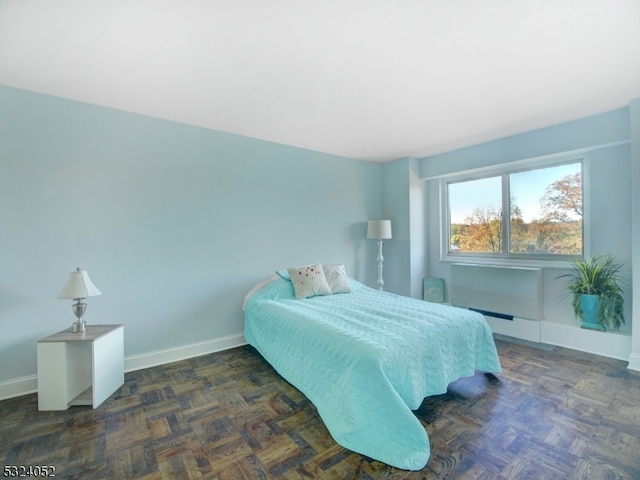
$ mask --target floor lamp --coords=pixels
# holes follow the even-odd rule
[[[378,245],[377,267],[378,273],[378,289],[383,290],[384,283],[383,278],[383,261],[384,259],[382,253],[383,240],[392,238],[391,221],[389,220],[374,220],[372,221],[368,221],[367,236],[368,239],[378,239]]]

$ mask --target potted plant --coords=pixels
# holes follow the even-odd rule
[[[572,262],[572,272],[558,276],[569,278],[567,287],[572,297],[572,304],[575,316],[581,319],[583,328],[604,331],[608,328],[618,330],[621,325],[625,323],[624,314],[624,301],[620,284],[622,279],[621,270],[623,264],[616,261],[612,254],[595,255]]]

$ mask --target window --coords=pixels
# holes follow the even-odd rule
[[[583,254],[583,214],[582,161],[533,169],[506,172],[499,175],[446,182],[447,201],[449,255],[488,256],[538,258],[560,258]]]

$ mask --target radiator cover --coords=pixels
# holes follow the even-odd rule
[[[451,268],[451,303],[456,306],[483,310],[497,313],[501,315],[533,320],[543,320],[543,301],[542,268],[524,267],[493,266],[472,264],[454,263]]]

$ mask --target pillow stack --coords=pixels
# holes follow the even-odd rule
[[[351,289],[344,265],[323,265],[319,263],[315,264],[285,269],[288,275],[284,275],[284,271],[277,271],[284,279],[288,276],[293,285],[296,299],[300,299],[324,295],[329,295],[337,293],[350,293]]]

